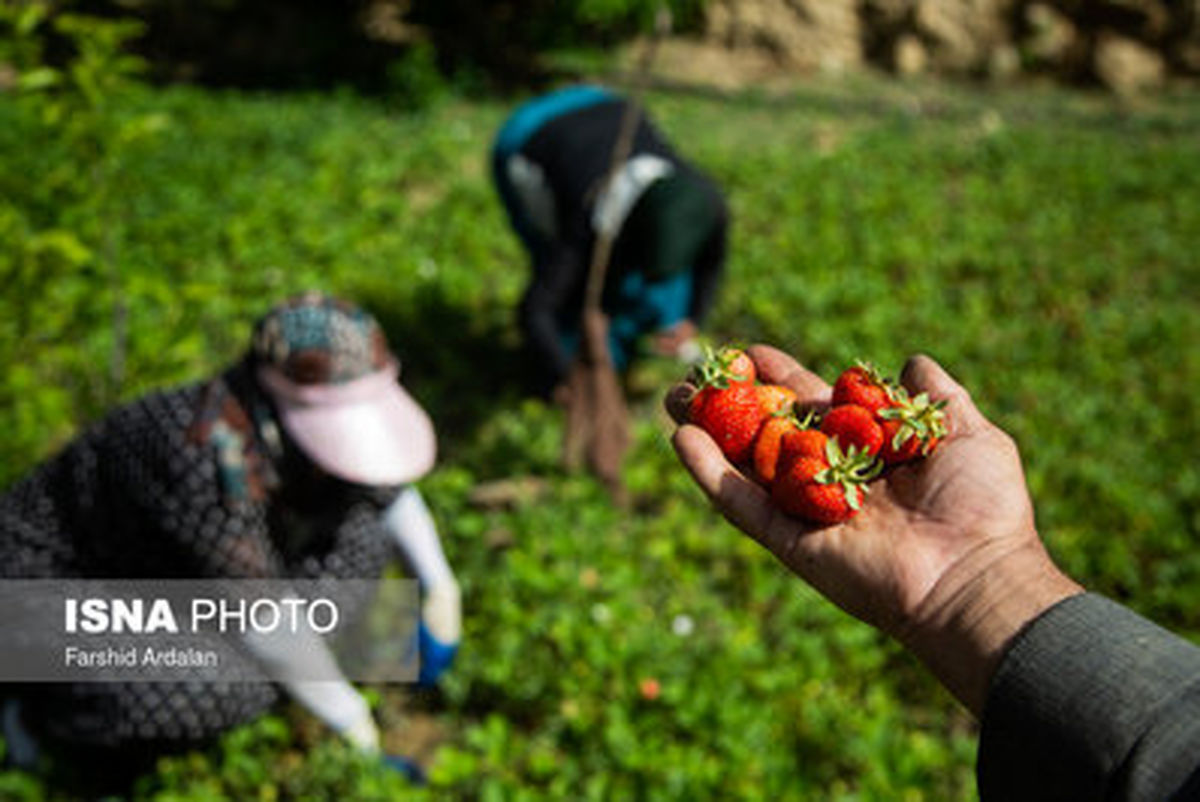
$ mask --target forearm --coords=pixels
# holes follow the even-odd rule
[[[380,748],[380,734],[365,699],[348,681],[296,681],[283,684],[291,697],[330,728],[344,737],[360,749],[369,752],[377,752]]]
[[[520,304],[519,321],[537,367],[547,373],[551,386],[565,378],[570,368],[571,356],[565,349],[560,328],[560,321],[572,295],[573,284],[583,279],[577,274],[580,268],[577,259],[561,250],[543,258],[535,268],[535,275]]]
[[[982,712],[991,681],[1003,656],[1019,633],[1042,613],[1064,599],[1083,592],[1083,588],[1056,568],[1036,536],[1015,541],[1004,539],[986,539],[955,562],[935,584],[896,636],[924,663],[935,677],[978,717]]]
[[[397,498],[384,514],[385,527],[415,575],[425,596],[422,617],[434,636],[446,643],[456,643],[461,635],[460,591],[451,567],[444,554],[434,521],[419,491],[414,487],[407,487]]]
[[[244,646],[257,660],[267,675],[282,685],[290,696],[332,729],[347,738],[358,747],[371,751],[378,749],[379,736],[369,709],[363,698],[344,677],[331,650],[322,637],[305,629],[295,633],[260,633],[252,630],[243,637]]]

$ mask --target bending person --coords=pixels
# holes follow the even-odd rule
[[[251,347],[239,362],[216,377],[182,388],[152,393],[109,414],[0,497],[0,578],[376,579],[399,550],[414,569],[425,595],[420,633],[423,681],[432,683],[453,657],[460,630],[458,588],[415,482],[434,466],[436,437],[429,417],[396,381],[399,367],[376,321],[363,310],[328,296],[307,293],[273,308],[256,326]],[[279,686],[267,682],[207,683],[50,683],[11,689],[2,722],[13,760],[33,760],[39,745],[110,774],[157,753],[203,743],[265,711],[279,698]],[[283,689],[364,751],[379,751],[379,733],[362,695],[345,681],[287,683]],[[249,637],[244,644],[266,669],[297,659],[333,660],[320,639],[293,652],[287,643]]]
[[[610,352],[619,371],[628,368],[644,335],[653,335],[653,346],[659,353],[687,358],[697,350],[694,338],[713,305],[726,254],[727,208],[718,187],[707,177],[679,156],[641,110],[608,90],[590,86],[575,86],[537,97],[518,108],[500,129],[491,152],[493,177],[505,209],[531,260],[532,276],[520,306],[520,321],[541,391],[548,392],[563,382],[580,344],[579,324],[587,275],[596,239],[603,231],[615,239],[602,305],[610,317]],[[609,176],[615,141],[627,113],[637,114],[630,155]]]

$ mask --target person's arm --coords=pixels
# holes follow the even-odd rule
[[[533,278],[523,298],[520,308],[520,322],[539,368],[545,374],[547,389],[566,379],[573,358],[564,347],[560,332],[560,320],[578,295],[586,270],[584,259],[580,251],[564,243],[556,243],[536,259]]]
[[[363,751],[378,752],[380,747],[380,735],[368,705],[360,693],[344,678],[328,645],[319,635],[307,630],[282,634],[262,634],[251,628],[241,638],[244,645],[268,676],[280,683],[290,696],[321,721]],[[324,680],[302,679],[314,676],[330,677]]]
[[[730,521],[760,542],[794,572],[848,612],[894,636],[924,662],[935,676],[976,715],[984,715],[979,784],[985,799],[1164,799],[1186,782],[1200,755],[1200,718],[1196,713],[1200,661],[1195,647],[1130,616],[1098,612],[1095,601],[1052,563],[1039,538],[1015,442],[981,415],[967,392],[931,359],[918,356],[907,363],[902,379],[909,389],[947,402],[948,436],[928,459],[895,468],[874,483],[863,511],[843,525],[817,527],[789,517],[775,507],[764,490],[730,465],[707,433],[683,422],[690,387],[679,385],[668,394],[667,407],[681,425],[673,437],[677,453],[700,486]],[[759,346],[749,350],[763,380],[792,387],[804,404],[828,404],[830,387],[779,350]],[[1041,788],[1040,764],[1062,761],[1056,795]],[[1101,789],[1096,797],[1076,792]]]
[[[979,413],[966,392],[932,360],[919,356],[908,363],[903,376],[908,388],[947,401],[948,436],[930,458],[894,469],[873,485],[865,510],[843,525],[819,528],[782,514],[761,487],[730,466],[709,436],[694,425],[681,425],[673,439],[683,463],[728,519],[763,544],[796,573],[848,612],[896,637],[925,662],[942,683],[977,715],[982,709],[990,678],[1006,646],[1022,627],[1051,605],[1083,589],[1053,566],[1034,528],[1033,512],[1015,443]],[[764,380],[793,388],[803,403],[828,404],[831,390],[826,383],[781,352],[767,346],[749,349]],[[669,407],[682,422],[682,386],[669,395]]]
[[[383,516],[385,528],[402,553],[420,584],[423,597],[419,633],[421,659],[419,682],[426,685],[434,683],[453,661],[461,638],[461,597],[459,585],[444,554],[434,521],[417,488],[410,486],[402,491]]]
[[[984,800],[1032,800],[1091,799],[1120,800],[1200,799],[1200,649],[1110,600],[1092,593],[1072,597],[1047,610],[1016,637],[994,676],[982,719],[978,765],[979,789]]]

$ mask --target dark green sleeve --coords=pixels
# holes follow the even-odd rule
[[[1004,658],[994,678],[983,716],[977,770],[980,797],[985,802],[996,800],[1111,800],[1115,801],[1200,799],[1200,648],[1099,595],[1085,594],[1067,599],[1044,613],[1020,634]]]

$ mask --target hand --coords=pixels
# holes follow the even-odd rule
[[[572,398],[572,393],[570,383],[565,380],[553,388],[551,392],[551,400],[558,406],[565,408],[570,406]]]
[[[350,724],[340,731],[340,734],[361,751],[370,754],[377,754],[380,750],[380,733],[369,711],[364,707],[363,714],[357,717]]]
[[[686,344],[694,340],[699,332],[695,323],[687,318],[671,327],[655,334],[652,345],[655,352],[663,356],[672,357],[677,357]]]
[[[456,655],[461,634],[461,594],[457,582],[450,580],[429,588],[422,606],[422,614],[418,632],[418,641],[421,662],[419,671],[418,684],[428,686],[435,685],[438,679],[451,665]]]
[[[440,677],[452,664],[458,649],[458,642],[446,643],[435,637],[430,631],[423,620],[418,626],[418,647],[420,651],[420,664],[417,682],[420,687],[431,687],[435,685]]]
[[[402,774],[415,786],[424,787],[429,783],[426,773],[419,763],[412,759],[401,755],[383,755],[381,759],[383,764],[388,768]]]
[[[901,379],[911,392],[928,392],[933,400],[946,400],[948,435],[933,454],[918,462],[894,468],[873,483],[862,512],[844,524],[820,528],[785,515],[772,503],[767,492],[726,461],[716,444],[697,426],[681,425],[672,441],[682,462],[728,520],[765,546],[788,567],[845,610],[897,638],[921,658],[951,691],[974,712],[981,712],[990,679],[1007,645],[1022,627],[1054,603],[1082,590],[1053,566],[1039,539],[1018,453],[1013,440],[983,417],[967,393],[935,361],[921,355],[908,361]],[[785,385],[797,392],[801,405],[829,405],[831,387],[776,348],[757,346],[748,350],[763,381]],[[691,388],[679,384],[667,396],[668,411],[682,424]]]

